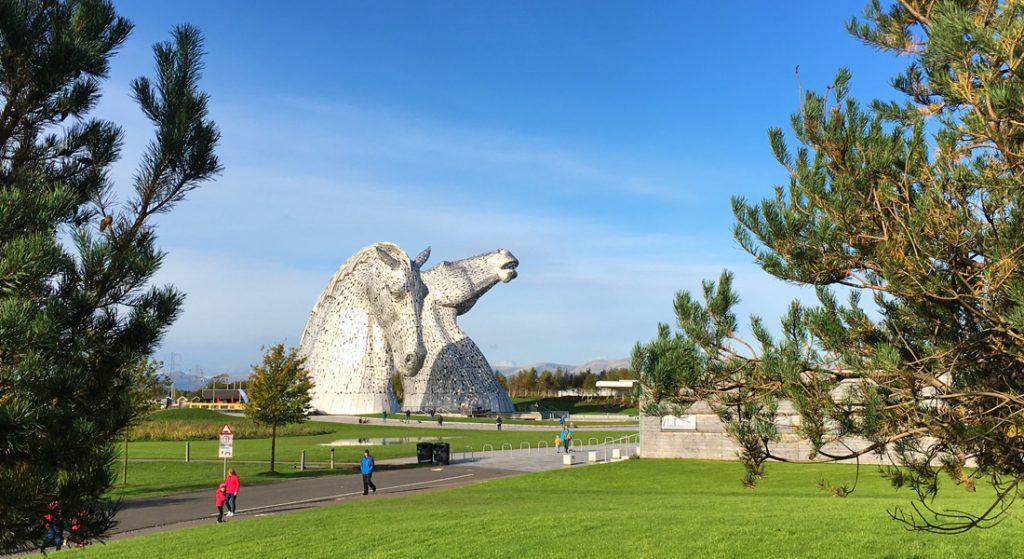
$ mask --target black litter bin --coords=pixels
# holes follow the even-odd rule
[[[434,443],[428,442],[417,443],[417,462],[421,464],[428,464],[432,463],[435,450],[435,446]]]
[[[435,463],[443,465],[450,465],[450,444],[443,442],[433,443],[433,459]]]

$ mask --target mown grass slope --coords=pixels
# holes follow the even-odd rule
[[[537,557],[652,557],[890,557],[894,558],[1013,557],[1022,555],[1021,513],[1016,512],[998,527],[952,537],[909,532],[888,517],[887,510],[910,503],[910,493],[893,491],[871,468],[864,468],[855,493],[845,498],[834,497],[815,486],[819,475],[837,482],[852,482],[855,467],[771,464],[768,477],[754,491],[741,486],[742,468],[737,462],[638,460],[619,463],[520,476],[452,490],[398,498],[362,500],[300,513],[253,519],[237,518],[234,522],[148,536],[91,547],[82,557],[170,556],[185,553],[190,557],[253,556],[276,557],[443,557],[506,558]],[[988,492],[968,493],[952,486],[945,489],[938,506],[978,511],[988,504]]]

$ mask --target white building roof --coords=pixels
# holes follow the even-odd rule
[[[632,388],[637,381],[635,380],[623,380],[613,381],[605,380],[603,381],[597,381],[596,386],[598,388],[605,388],[628,389]]]

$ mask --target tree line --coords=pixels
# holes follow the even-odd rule
[[[596,393],[596,382],[606,380],[631,380],[637,378],[633,371],[627,368],[615,368],[594,373],[590,369],[580,372],[573,372],[558,368],[552,371],[546,369],[539,372],[535,368],[521,370],[507,377],[499,373],[497,375],[499,381],[509,394],[513,397],[536,396],[554,396],[561,390],[577,389],[589,394]]]

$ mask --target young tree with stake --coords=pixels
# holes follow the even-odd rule
[[[295,347],[285,352],[284,345],[279,343],[266,350],[261,365],[253,365],[249,379],[247,392],[250,400],[245,406],[245,414],[255,422],[271,426],[272,430],[272,441],[270,463],[270,472],[275,470],[276,434],[277,427],[293,423],[299,423],[305,420],[311,410],[310,404],[312,383],[308,373],[304,367],[304,359],[298,356]]]

